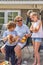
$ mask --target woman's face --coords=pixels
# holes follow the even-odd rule
[[[23,23],[22,24],[22,19],[20,18],[18,19],[16,24],[21,27]]]
[[[38,20],[37,15],[34,15],[30,16],[31,20],[35,22]]]

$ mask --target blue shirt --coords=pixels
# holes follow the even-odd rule
[[[23,24],[21,27],[18,26],[17,25],[15,30],[17,31],[18,36],[22,37],[21,38],[26,34],[30,34],[30,31],[28,27],[26,26],[28,25]]]
[[[4,32],[3,37],[3,38],[10,34],[14,35],[12,36],[17,36],[17,32],[15,30],[10,32],[9,30],[8,30]],[[8,42],[8,39],[5,44],[5,45],[12,46],[16,45],[16,42],[11,44]]]

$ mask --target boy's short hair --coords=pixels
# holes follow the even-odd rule
[[[7,25],[7,29],[9,29],[13,27],[14,29],[16,26],[15,22],[11,21],[9,21]]]

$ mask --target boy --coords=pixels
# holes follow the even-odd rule
[[[14,47],[16,46],[18,39],[17,32],[15,30],[16,24],[13,22],[9,22],[7,25],[7,31],[4,32],[3,37],[3,41],[5,41],[5,52],[6,50],[5,55],[5,60],[9,61],[9,57],[11,57],[11,64],[14,65],[15,65],[15,56]]]

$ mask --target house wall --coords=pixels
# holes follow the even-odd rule
[[[24,20],[26,20],[26,12],[30,9],[34,10],[32,11],[37,11],[39,13],[42,9],[43,10],[43,4],[36,4],[38,5],[34,4],[0,4],[0,10],[20,10],[21,12],[22,17],[23,15]],[[42,14],[42,18],[41,18],[43,22],[43,11],[42,11],[41,16]]]
[[[0,4],[0,9],[43,9],[43,4],[38,4],[40,5],[36,4],[38,5],[34,4],[36,5],[32,4]]]

